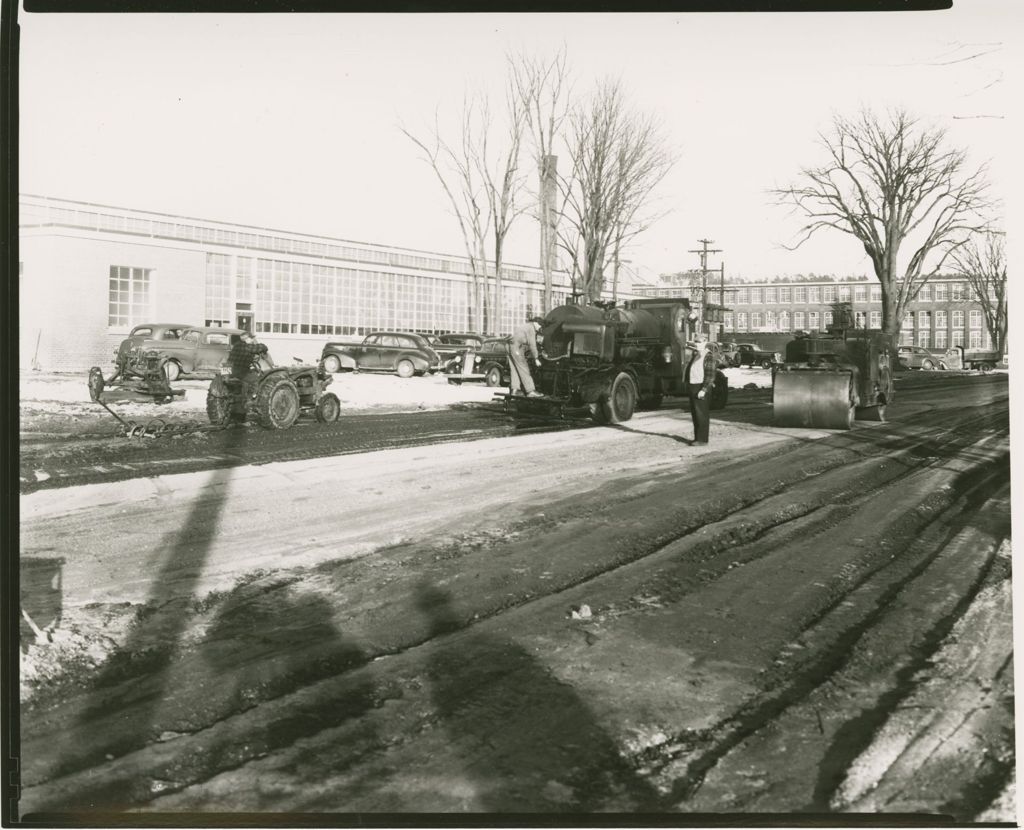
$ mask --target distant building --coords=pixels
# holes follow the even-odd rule
[[[95,365],[110,369],[113,349],[132,326],[146,321],[251,328],[280,360],[317,360],[325,340],[355,338],[377,328],[439,333],[468,330],[471,280],[468,258],[443,254],[38,196],[22,195],[19,200],[20,365],[53,370],[79,370]],[[493,329],[506,334],[529,314],[543,312],[544,276],[539,268],[507,264],[503,269],[502,316]],[[562,304],[572,291],[566,272],[553,273],[553,304]]]
[[[787,281],[786,282],[725,283],[723,302],[721,287],[713,283],[709,288],[709,301],[725,305],[720,331],[712,333],[722,339],[748,334],[824,330],[833,323],[833,303],[851,303],[855,327],[880,329],[882,320],[881,287],[876,281]],[[911,303],[902,323],[899,345],[915,345],[942,350],[952,346],[970,348],[991,349],[991,339],[985,325],[982,307],[973,296],[971,286],[961,278],[938,276],[930,279]],[[677,286],[635,286],[635,292],[644,296],[689,296],[690,291],[699,298],[700,291]]]

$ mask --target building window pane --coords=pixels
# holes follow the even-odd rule
[[[151,269],[147,269],[124,266],[110,266],[108,286],[108,327],[126,327],[142,322],[151,316],[150,293]]]

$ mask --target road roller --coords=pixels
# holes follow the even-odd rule
[[[884,421],[885,407],[893,398],[891,338],[882,332],[859,329],[834,329],[824,334],[800,334],[785,346],[785,361],[775,371],[773,387],[773,412],[775,426],[833,429],[851,429],[855,419]]]

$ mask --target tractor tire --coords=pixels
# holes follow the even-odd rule
[[[599,402],[597,409],[599,422],[606,424],[616,424],[630,420],[635,410],[638,395],[636,385],[631,376],[625,372],[620,372],[611,383],[607,397]]]
[[[91,401],[98,402],[103,391],[105,382],[102,371],[99,367],[94,366],[90,368],[88,378],[88,385]]]
[[[397,375],[402,378],[411,378],[415,373],[415,367],[411,360],[405,359],[401,359],[396,364],[395,370]]]
[[[330,355],[323,360],[324,370],[331,374],[338,373],[341,369],[341,361],[336,355]]]
[[[487,371],[485,377],[485,385],[489,387],[497,387],[502,385],[502,374],[500,368],[496,366],[492,366]]]
[[[218,376],[211,382],[208,392],[206,402],[206,410],[209,422],[213,425],[220,426],[226,426],[232,421],[232,398],[222,378]]]
[[[174,382],[181,376],[181,367],[176,361],[167,359],[161,367],[164,376],[168,382]]]
[[[338,420],[340,413],[340,401],[335,393],[325,393],[319,400],[316,405],[314,410],[316,419],[322,423],[332,423]]]
[[[256,409],[261,425],[268,429],[288,429],[295,423],[300,413],[300,397],[295,383],[286,377],[279,376],[271,379],[262,384],[257,394]]]

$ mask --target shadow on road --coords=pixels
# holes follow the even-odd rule
[[[583,700],[518,643],[508,639],[468,631],[438,651],[428,666],[433,704],[449,737],[451,756],[437,762],[460,779],[452,782],[461,789],[468,783],[475,794],[466,809],[487,812],[591,812],[604,810],[649,811],[656,807],[657,794],[619,754],[619,749]],[[464,627],[448,593],[425,582],[417,588],[417,608],[428,617],[432,638]]]

